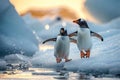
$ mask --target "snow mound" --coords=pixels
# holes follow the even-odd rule
[[[9,54],[23,54],[28,56],[32,56],[38,49],[38,40],[37,40],[35,35],[33,33],[31,29],[26,26],[28,26],[18,14],[13,6],[9,1],[10,0],[2,0],[0,4],[1,8],[0,6],[0,57],[2,57]]]
[[[40,47],[45,45],[41,44],[41,42],[49,38],[56,37],[59,33],[60,28],[63,27],[68,30],[68,33],[71,33],[77,30],[78,29],[78,25],[74,24],[74,23],[63,20],[58,21],[55,19],[53,20],[48,18],[41,20],[37,20],[33,18],[28,14],[25,16],[23,16],[23,21],[21,18],[17,13],[14,8],[9,2],[8,0],[5,0],[10,6],[6,8],[7,9],[4,8],[0,8],[3,11],[0,11],[0,24],[0,56],[1,56],[8,55],[6,56],[4,58],[6,61],[4,61],[0,60],[0,63],[2,63],[2,66],[5,66],[7,61],[8,61],[10,60],[13,62],[14,59],[19,61],[20,60],[26,61],[30,59],[26,59],[28,58],[22,55],[16,55],[17,53],[22,54],[29,55],[33,55],[31,61],[34,67],[41,67],[46,68],[44,67],[51,68],[55,68],[59,65],[63,65],[63,66],[66,70],[73,71],[80,71],[92,73],[95,72],[101,73],[105,73],[120,74],[120,48],[120,28],[119,26],[120,18],[114,20],[108,23],[102,25],[98,25],[90,22],[88,20],[88,24],[91,30],[97,32],[103,36],[104,40],[103,42],[96,38],[92,38],[93,42],[93,46],[91,51],[91,55],[89,59],[81,59],[79,55],[79,51],[76,45],[77,44],[71,43],[70,48],[70,56],[69,56],[72,60],[72,61],[65,63],[63,62],[59,64],[56,63],[54,55],[54,48],[51,48],[51,50],[48,46],[54,47],[54,42],[50,42],[45,46],[46,50],[40,49],[38,52],[38,42],[40,43],[39,45]],[[7,54],[13,54],[14,52],[14,55],[9,55]],[[4,10],[5,9],[5,11],[6,12],[2,13]],[[3,0],[1,1],[4,2]],[[1,3],[0,6],[2,5]],[[25,23],[26,21],[26,25]]]
[[[91,52],[91,57],[88,59],[81,59],[79,55],[79,51],[76,45],[76,44],[71,43],[70,48],[70,56],[68,57],[72,58],[72,61],[70,62],[65,63],[63,62],[59,64],[62,65],[64,64],[64,68],[71,71],[82,71],[91,73],[95,72],[100,73],[105,73],[120,74],[120,69],[119,71],[120,63],[120,53],[119,55],[120,49],[120,32],[120,28],[118,27],[120,19],[117,19],[113,21],[106,24],[101,25],[97,25],[90,22],[88,22],[89,25],[91,30],[92,30],[99,33],[100,34],[104,37],[104,41],[102,43],[99,39],[95,38],[91,38],[93,39],[93,46]],[[36,53],[32,59],[32,61],[33,65],[39,67],[43,67],[54,68],[60,65],[55,62],[55,58],[53,52],[54,54],[54,49],[49,49],[44,51],[42,50],[41,50],[37,52]],[[60,27],[61,29],[62,22],[58,22],[58,23],[51,26],[49,30],[42,30],[39,35],[40,38],[44,40],[47,39],[51,37],[56,37],[59,32]],[[66,25],[65,27],[68,31],[68,33],[75,32],[73,31],[77,30],[77,27],[79,27],[71,22],[69,22],[65,21]],[[54,46],[54,42],[48,42],[52,44],[45,44],[48,45]],[[115,27],[111,26],[113,25],[117,26]],[[41,46],[44,44],[40,44]]]

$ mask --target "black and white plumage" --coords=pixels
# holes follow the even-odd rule
[[[61,58],[59,59],[65,58],[63,59],[68,58],[69,54],[70,45],[70,41],[68,36],[64,36],[58,35],[57,38],[55,45],[54,56],[57,58]]]
[[[90,50],[92,47],[92,41],[91,36],[94,36],[100,39],[102,40],[100,41],[103,41],[103,37],[97,33],[94,32],[90,30],[88,26],[86,21],[84,20],[79,19],[77,20],[72,21],[80,26],[79,27],[78,31],[72,32],[74,33],[69,34],[69,37],[76,36],[77,36],[77,46],[80,51],[81,58],[85,57],[85,56],[89,58],[90,54]]]
[[[62,59],[65,59],[65,62],[67,62],[71,60],[72,59],[68,59],[70,46],[70,39],[72,43],[73,41],[74,43],[77,41],[71,38],[69,38],[69,37],[66,30],[63,29],[65,28],[61,28],[60,30],[60,34],[55,38],[52,38],[44,41],[43,43],[45,43],[49,41],[55,41],[56,42],[54,46],[54,56],[56,57],[56,61],[57,63],[61,62]]]

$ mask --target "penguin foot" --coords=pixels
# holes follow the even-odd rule
[[[89,58],[90,56],[91,55],[87,55],[86,53],[86,58]]]
[[[85,56],[81,56],[81,58],[85,58]]]
[[[85,58],[86,54],[85,55],[82,51],[80,55],[82,57],[80,58]]]
[[[60,58],[56,58],[56,62],[59,63],[62,61]]]
[[[73,59],[65,59],[65,62],[68,62],[72,60]]]
[[[89,58],[90,56],[90,51],[89,49],[86,53],[86,58]]]
[[[86,56],[86,58],[89,58],[89,56]]]

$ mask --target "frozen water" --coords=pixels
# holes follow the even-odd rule
[[[38,41],[30,28],[26,27],[29,25],[26,25],[26,24],[20,16],[19,16],[14,7],[9,1],[10,0],[1,0],[0,7],[0,57],[2,57],[9,54],[24,54],[30,56],[32,56],[38,49]]]
[[[120,20],[119,18],[117,19],[105,24],[99,25],[94,24],[90,22],[88,22],[89,25],[91,30],[97,32],[103,36],[104,37],[104,41],[102,42],[98,39],[93,37],[93,45],[91,53],[91,57],[88,59],[81,59],[79,55],[79,52],[76,45],[77,44],[71,43],[70,50],[70,55],[69,57],[73,59],[71,62],[63,63],[65,62],[59,63],[61,64],[56,64],[54,54],[53,56],[54,48],[49,49],[49,48],[45,50],[40,49],[40,51],[36,52],[36,53],[33,57],[32,62],[34,66],[54,68],[59,65],[64,64],[64,68],[71,71],[82,71],[91,73],[94,72],[105,73],[120,74],[120,69],[119,71],[120,63],[120,53],[119,55],[120,47],[120,29],[119,24]],[[45,40],[52,37],[56,37],[59,32],[59,29],[64,26],[62,26],[62,22],[57,22],[57,23],[51,26],[49,30],[46,30],[44,29],[38,34],[41,39],[42,40],[44,41]],[[65,28],[68,30],[68,34],[69,33],[73,32],[77,30],[78,26],[72,23],[73,22],[68,22],[64,20],[63,20],[66,24]],[[49,42],[45,45],[51,46],[49,45],[54,46],[54,42]],[[45,46],[42,44],[40,44],[40,46]]]
[[[87,9],[91,14],[92,15],[97,19],[102,22],[104,22],[104,23],[116,18],[120,16],[120,11],[116,8],[120,7],[120,2],[119,1],[109,0],[104,1],[104,0],[97,1],[95,0],[86,0],[85,6]],[[95,4],[98,3],[100,4]]]
[[[5,60],[0,59],[0,70],[6,70],[6,66],[7,64]]]
[[[2,58],[5,60],[0,60],[0,66],[5,66],[7,61],[11,60],[11,61],[15,59],[17,62],[17,59],[21,61],[21,60],[25,61],[30,60],[34,67],[39,67],[46,68],[44,67],[51,68],[55,68],[62,65],[63,68],[70,71],[75,71],[79,72],[83,71],[84,72],[95,73],[95,72],[99,73],[103,73],[120,74],[120,48],[120,29],[119,25],[120,21],[120,18],[118,18],[110,22],[105,24],[99,25],[89,22],[88,21],[88,26],[89,24],[91,30],[97,32],[103,36],[104,37],[104,41],[102,43],[99,39],[95,38],[92,38],[93,42],[93,45],[90,58],[88,59],[81,59],[79,55],[79,51],[76,45],[77,44],[71,43],[70,48],[70,56],[68,57],[72,58],[72,61],[65,63],[64,62],[57,64],[55,60],[55,58],[53,54],[54,50],[53,45],[54,47],[54,42],[49,42],[46,44],[41,44],[41,42],[49,38],[55,37],[58,35],[59,31],[60,28],[63,27],[68,30],[68,33],[71,33],[77,30],[79,26],[71,22],[64,20],[58,21],[55,19],[53,20],[48,18],[41,20],[36,19],[32,18],[29,14],[23,17],[23,21],[21,18],[15,11],[13,6],[10,6],[6,13],[7,14],[0,13],[2,16],[0,15],[0,41],[1,42],[0,49],[0,56],[7,55],[6,57]],[[17,55],[15,54],[19,53],[29,55],[33,55],[33,57],[29,59],[26,57],[21,55]],[[38,40],[40,49],[38,52]],[[15,55],[9,55],[7,54],[12,54],[10,53],[14,53]],[[3,9],[4,8],[0,9],[3,10]],[[26,24],[24,22],[25,20]],[[47,24],[47,28],[46,26]],[[44,50],[43,48],[44,46]]]

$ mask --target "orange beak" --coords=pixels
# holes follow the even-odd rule
[[[78,20],[74,20],[73,23],[77,23],[78,24],[79,23]]]

